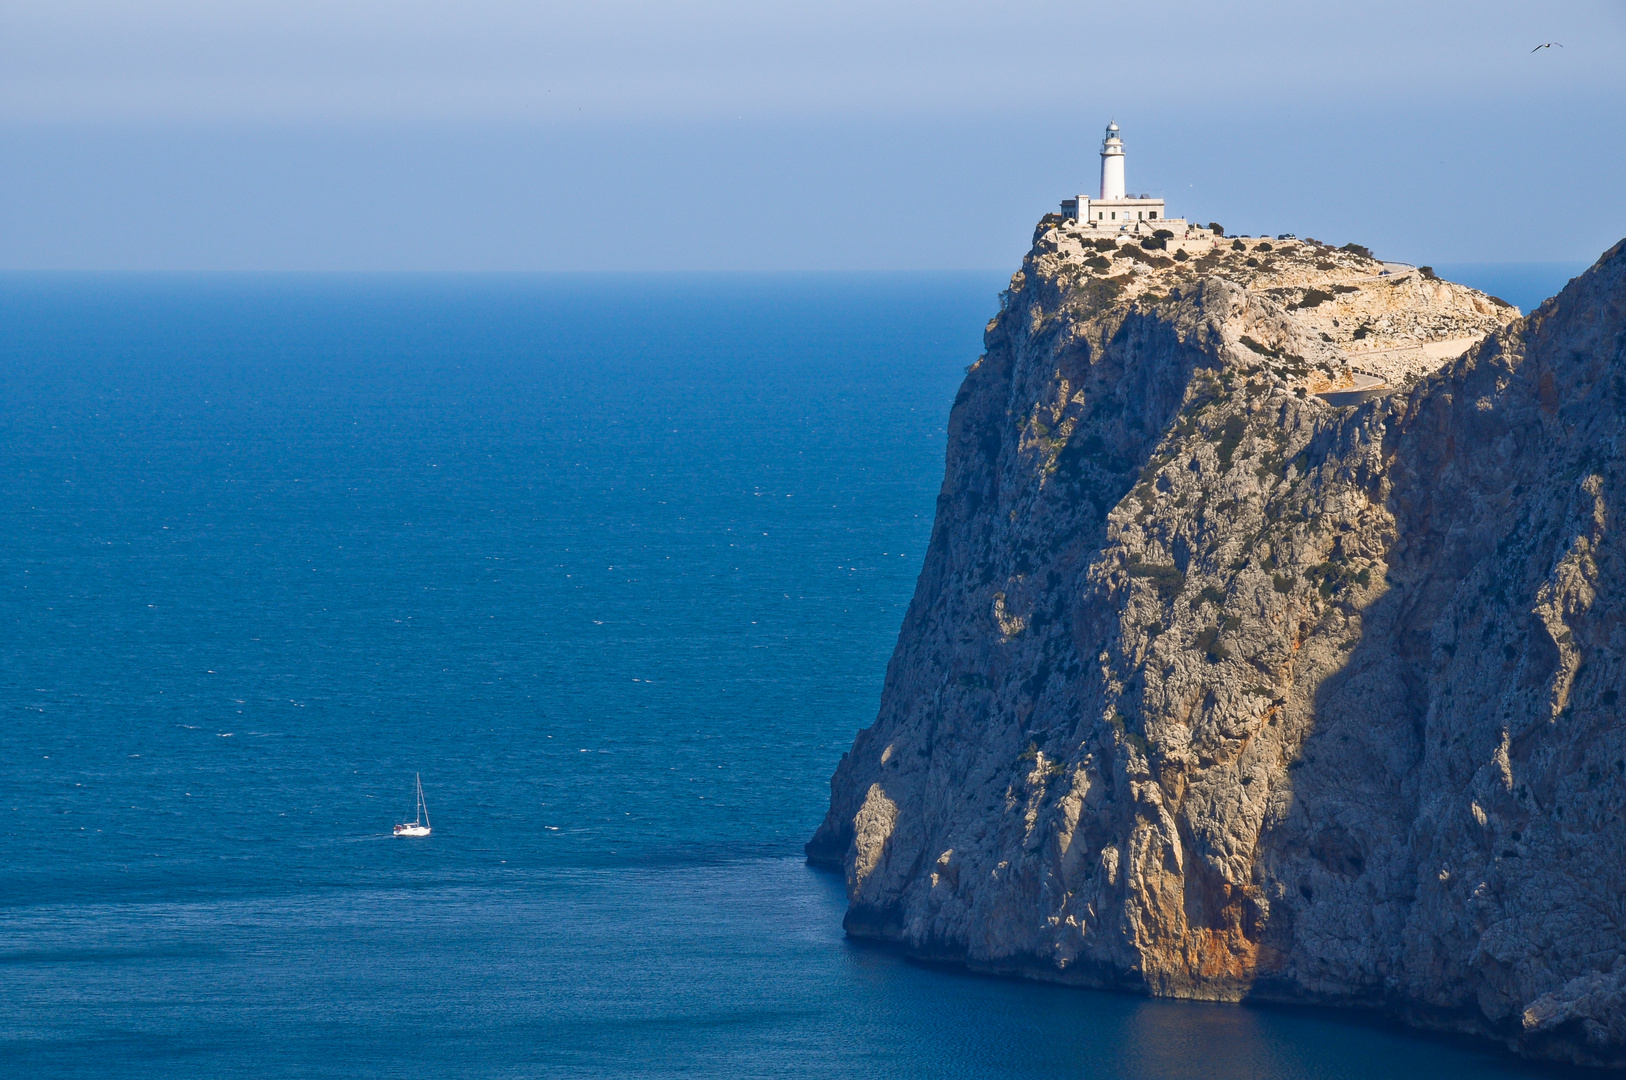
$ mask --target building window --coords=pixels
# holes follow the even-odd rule
[[[1144,219],[1145,215],[1143,211],[1138,211],[1137,214],[1138,219]]]
[[[1116,220],[1116,212],[1112,212],[1111,219],[1112,220]]]
[[[1149,218],[1152,220],[1157,220],[1157,212],[1152,210],[1149,214]]]

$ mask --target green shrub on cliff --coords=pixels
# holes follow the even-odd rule
[[[1085,279],[1075,288],[1069,306],[1089,310],[1098,310],[1103,309],[1112,303],[1122,290],[1123,284],[1128,278],[1127,274],[1113,277]]]
[[[1220,430],[1217,451],[1222,467],[1229,468],[1233,457],[1246,431],[1246,418],[1239,414],[1229,418]]]
[[[1203,652],[1211,663],[1217,663],[1222,660],[1229,658],[1230,652],[1219,640],[1220,631],[1219,627],[1210,627],[1198,633],[1193,642],[1193,647]]]
[[[1344,591],[1352,585],[1365,586],[1370,582],[1370,571],[1366,567],[1358,572],[1352,572],[1345,562],[1343,556],[1335,553],[1334,557],[1310,569],[1306,575],[1316,587],[1323,598],[1329,598],[1335,594]]]
[[[1267,346],[1244,334],[1240,339],[1241,344],[1256,352],[1279,360],[1284,358],[1285,354],[1279,349]]]
[[[1159,564],[1145,563],[1137,557],[1126,567],[1130,577],[1146,580],[1156,591],[1163,602],[1168,602],[1181,591],[1185,582],[1185,574],[1172,564]]]

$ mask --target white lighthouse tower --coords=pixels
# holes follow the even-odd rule
[[[1100,201],[1123,200],[1125,195],[1124,149],[1116,122],[1109,122],[1100,150],[1101,164]]]
[[[1101,145],[1100,195],[1097,199],[1082,194],[1061,203],[1061,216],[1087,228],[1139,234],[1152,233],[1167,226],[1185,227],[1184,219],[1168,220],[1164,200],[1145,193],[1134,195],[1126,195],[1124,146],[1116,122],[1107,126]]]

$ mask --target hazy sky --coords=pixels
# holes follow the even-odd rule
[[[1115,116],[1127,138],[1129,188],[1166,196],[1172,212],[1249,233],[1291,231],[1332,241],[1358,240],[1391,257],[1426,262],[1590,259],[1626,232],[1626,0],[1273,2],[724,3],[283,0],[279,4],[7,0],[0,20],[0,268],[187,269],[843,269],[1014,268],[1037,218],[1065,196],[1095,190],[1100,129]]]

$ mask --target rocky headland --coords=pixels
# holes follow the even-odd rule
[[[1055,981],[1198,999],[1311,1002],[1382,1009],[1418,1025],[1485,1034],[1529,1056],[1626,1066],[1626,732],[1626,555],[1612,515],[1626,497],[1626,243],[1525,319],[1502,302],[1433,275],[1311,242],[1219,238],[1097,242],[1065,220],[1044,220],[952,408],[945,475],[929,550],[887,674],[879,715],[837,767],[828,815],[807,848],[810,860],[845,871],[850,934],[895,942],[914,955]]]

